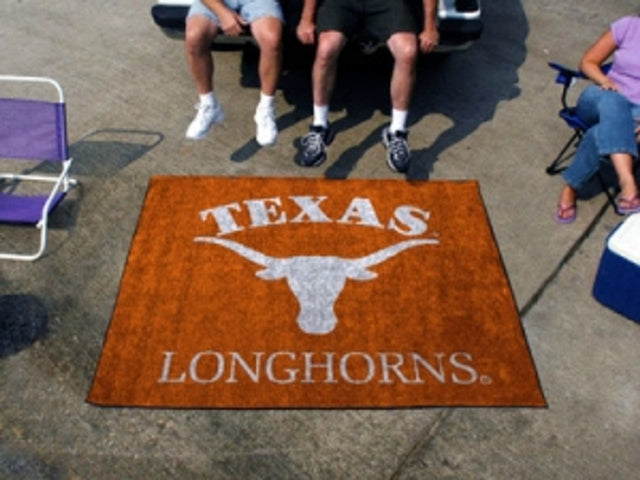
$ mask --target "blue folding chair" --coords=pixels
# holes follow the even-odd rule
[[[551,62],[548,65],[553,69],[557,71],[555,82],[564,86],[561,95],[561,108],[558,114],[573,131],[571,136],[554,160],[546,167],[546,173],[550,175],[555,175],[560,173],[567,168],[567,163],[575,154],[577,147],[582,139],[584,134],[589,127],[585,123],[576,113],[576,107],[569,104],[567,97],[570,88],[577,83],[578,80],[586,80],[587,78],[582,72],[568,68],[560,64]],[[596,177],[602,189],[605,193],[615,212],[619,215],[614,193],[611,192],[600,170],[596,175]],[[602,67],[605,73],[610,69],[611,64],[607,64]]]
[[[46,248],[48,219],[49,215],[65,196],[71,186],[77,183],[68,176],[72,161],[69,155],[67,142],[65,93],[59,83],[50,78],[7,75],[0,75],[0,86],[2,94],[0,98],[0,156],[2,171],[0,175],[0,223],[16,225],[31,225],[39,229],[39,247],[33,252],[0,251],[0,259],[7,259],[33,261],[42,256]],[[26,92],[17,96],[5,96],[5,90]],[[36,162],[36,166],[25,170],[26,161]],[[55,96],[55,100],[42,99]],[[44,163],[53,166],[44,168]],[[44,169],[47,173],[36,173]],[[51,93],[51,86],[56,91]],[[18,161],[22,168],[17,167]]]

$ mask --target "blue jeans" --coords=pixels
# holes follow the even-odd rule
[[[614,91],[605,90],[593,85],[586,88],[579,97],[575,112],[589,127],[579,145],[575,156],[571,164],[563,173],[563,178],[568,185],[577,190],[584,186],[599,169],[602,161],[609,161],[609,155],[615,153],[630,153],[634,158],[638,158],[638,146],[636,142],[634,118],[640,118],[640,106],[631,102],[621,94]]]

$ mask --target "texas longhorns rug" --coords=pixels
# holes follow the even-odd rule
[[[96,405],[191,408],[364,408],[434,406],[546,406],[512,293],[476,181],[411,183],[403,180],[343,180],[264,178],[153,177],[150,184],[122,278],[120,290],[88,401]]]

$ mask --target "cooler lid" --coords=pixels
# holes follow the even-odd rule
[[[609,250],[639,266],[640,266],[640,214],[633,214],[626,219],[610,236],[607,243]]]

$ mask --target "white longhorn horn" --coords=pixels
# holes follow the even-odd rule
[[[402,242],[380,250],[369,255],[352,261],[362,268],[366,268],[374,266],[394,256],[404,250],[426,244],[437,244],[440,242],[436,239],[415,239]]]
[[[266,255],[246,246],[234,241],[220,239],[215,237],[205,236],[199,236],[194,238],[194,242],[211,243],[218,244],[231,250],[237,253],[243,257],[253,262],[266,268],[276,263],[279,259]]]

